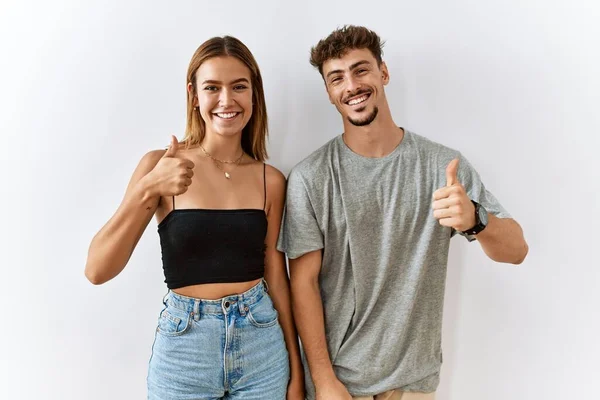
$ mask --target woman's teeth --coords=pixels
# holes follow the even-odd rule
[[[235,117],[239,113],[235,112],[231,112],[229,113],[216,113],[216,114],[219,118],[226,119],[230,119]]]

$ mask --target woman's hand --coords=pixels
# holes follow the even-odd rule
[[[288,385],[287,392],[286,400],[305,400],[305,384],[303,376],[295,377],[292,376]]]
[[[189,186],[192,182],[194,163],[188,159],[176,157],[179,145],[176,138],[172,136],[170,145],[165,153],[152,170],[145,178],[153,189],[153,192],[158,196],[175,196],[186,192]]]

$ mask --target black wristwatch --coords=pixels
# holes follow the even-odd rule
[[[474,226],[470,229],[466,230],[461,233],[468,235],[476,235],[485,229],[488,223],[488,214],[486,209],[480,204],[472,200],[471,200],[475,208],[475,216],[476,222]]]

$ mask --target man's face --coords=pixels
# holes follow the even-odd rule
[[[323,74],[330,102],[335,105],[342,116],[355,126],[365,126],[374,121],[377,116],[379,109],[385,102],[384,86],[390,81],[386,65],[382,62],[380,67],[369,49],[353,49],[340,58],[327,60],[323,65]]]

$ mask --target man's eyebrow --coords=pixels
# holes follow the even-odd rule
[[[364,64],[370,65],[370,62],[366,60],[361,60],[351,65],[349,69],[352,70],[353,70],[360,66]]]
[[[340,69],[336,69],[338,70],[333,70],[328,73],[326,77],[328,78],[332,75],[334,74],[341,73],[344,71]]]
[[[360,66],[364,64],[370,64],[369,61],[365,60],[361,60],[353,64],[348,68],[351,70],[353,70]],[[339,73],[343,73],[343,70],[339,69],[335,70],[333,70],[328,73],[326,77],[327,78],[329,78],[331,75]]]

